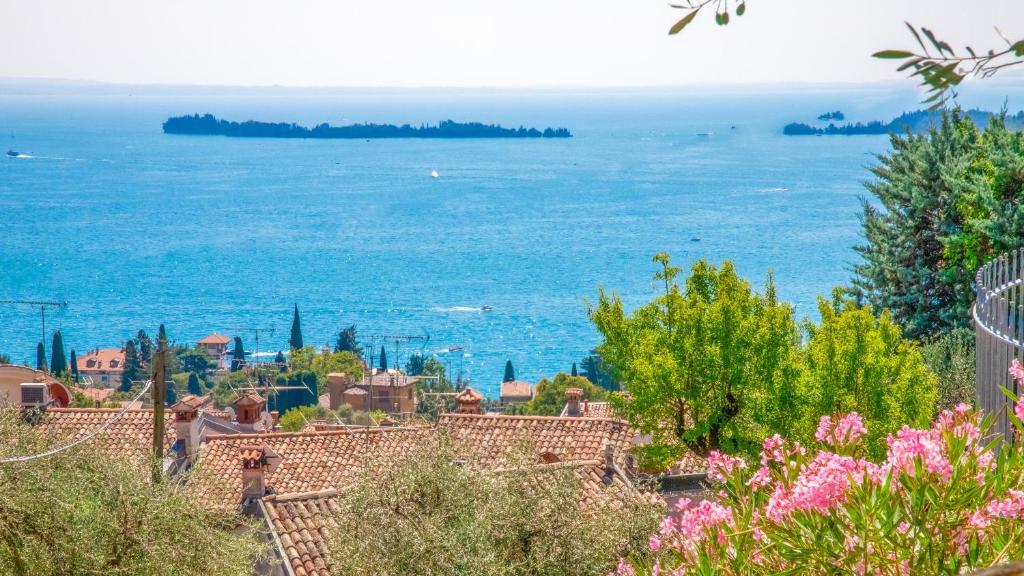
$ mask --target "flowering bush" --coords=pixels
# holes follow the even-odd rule
[[[863,442],[867,432],[858,414],[821,418],[813,448],[775,436],[765,439],[758,464],[715,452],[709,459],[709,476],[718,489],[717,499],[697,503],[683,499],[649,542],[657,560],[651,565],[621,562],[618,575],[649,574],[954,574],[1024,557],[1024,441],[1011,445],[984,438],[989,423],[964,403],[942,412],[927,430],[905,427],[887,437],[887,454],[881,463],[868,460]],[[1015,401],[1013,421],[1024,432],[1024,398]],[[1024,367],[1014,365],[1013,376],[1024,383]]]

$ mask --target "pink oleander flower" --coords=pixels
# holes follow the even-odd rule
[[[858,444],[867,431],[863,424],[863,420],[855,411],[841,417],[834,422],[830,416],[822,416],[815,437],[817,441],[836,447]]]
[[[906,474],[912,477],[917,473],[915,463],[920,459],[926,473],[938,475],[943,483],[948,480],[952,473],[952,467],[946,453],[946,444],[939,429],[935,427],[927,430],[913,429],[905,425],[894,436],[890,435],[888,439],[888,453],[887,462],[892,469]]]
[[[991,517],[1013,519],[1024,519],[1024,491],[1013,489],[1009,489],[1007,498],[990,502],[986,507],[986,513]]]
[[[746,484],[753,490],[757,490],[772,483],[772,478],[770,470],[765,466],[761,466],[747,482]]]
[[[778,522],[785,519],[793,510],[805,510],[826,513],[831,509],[846,502],[846,494],[851,484],[851,477],[856,483],[864,478],[870,462],[821,450],[807,466],[802,469],[790,488],[778,487],[770,497],[765,514],[772,520]]]
[[[980,436],[980,429],[977,415],[973,413],[968,405],[961,403],[953,411],[947,410],[942,411],[937,417],[932,427],[940,432],[948,433],[956,437],[964,438],[970,443],[975,442]]]
[[[1024,366],[1019,360],[1015,358],[1012,362],[1009,371],[1011,375],[1016,381],[1020,383],[1024,383]]]
[[[703,501],[696,506],[687,510],[675,523],[675,530],[679,537],[678,544],[681,552],[692,554],[696,554],[699,545],[706,540],[709,533],[713,531],[719,543],[723,543],[726,537],[722,525],[732,525],[732,513],[731,509],[711,501]]]
[[[780,435],[776,433],[772,436],[764,440],[760,459],[762,467],[773,461],[785,463],[786,457],[784,450],[784,441]]]
[[[714,480],[723,483],[727,482],[728,480],[736,470],[746,468],[747,464],[743,459],[724,454],[717,451],[712,451],[709,455],[707,460],[708,466],[708,474]]]
[[[623,558],[620,558],[618,565],[615,571],[608,574],[608,576],[635,576],[636,572],[633,566]]]
[[[654,552],[658,552],[661,548],[661,538],[656,534],[652,534],[649,538],[649,542],[650,550]]]

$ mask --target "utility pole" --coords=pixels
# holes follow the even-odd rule
[[[158,337],[157,346],[153,359],[152,393],[154,414],[153,452],[154,456],[152,474],[152,480],[155,484],[160,483],[162,475],[164,431],[164,410],[166,381],[165,380],[165,358],[167,346],[166,337],[162,335]]]
[[[25,305],[39,308],[41,316],[41,340],[44,348],[43,352],[45,357],[46,338],[45,321],[45,311],[48,309],[60,309],[68,307],[68,301],[42,301],[20,300],[0,300],[0,304],[21,305]]]

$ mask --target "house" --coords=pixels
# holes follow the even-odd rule
[[[80,377],[98,387],[120,388],[125,361],[125,352],[124,348],[93,349],[86,354],[77,357],[77,366]]]
[[[137,465],[142,473],[149,475],[148,462],[152,455],[154,420],[154,413],[152,409],[128,409],[122,414],[122,409],[88,408],[50,408],[45,411],[41,420],[35,427],[41,432],[50,435],[62,442],[78,440],[93,433],[87,443],[119,458],[124,458]],[[166,426],[164,436],[164,446],[165,454],[169,454],[175,439],[174,427]]]
[[[232,340],[228,337],[215,332],[207,336],[197,342],[197,347],[204,349],[214,358],[217,370],[227,370],[229,362],[228,345]]]
[[[37,370],[22,366],[3,364],[0,367],[0,405],[5,404],[20,405],[22,401],[22,384],[45,384],[53,407],[65,407],[70,404],[71,396],[70,391],[55,378],[46,372]]]
[[[357,410],[369,412],[376,410],[380,410],[394,416],[407,417],[415,413],[417,404],[416,384],[420,381],[419,377],[409,376],[396,369],[384,371],[374,369],[360,382],[355,382],[345,373],[328,373],[328,392],[326,399],[321,399],[321,403],[329,406],[332,410],[336,410],[341,404],[346,404]]]
[[[528,402],[533,399],[534,391],[532,386],[526,382],[514,380],[503,381],[500,386],[500,393],[499,398],[502,406],[506,406],[512,404],[519,404]]]

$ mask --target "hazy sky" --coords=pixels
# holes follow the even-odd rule
[[[433,0],[0,0],[0,77],[51,78],[138,83],[322,86],[629,86],[785,82],[860,82],[897,79],[892,62],[878,62],[868,56],[878,49],[911,46],[903,20],[927,26],[958,47],[969,41],[975,48],[1000,46],[993,23],[1014,39],[1024,37],[1024,0],[748,0],[747,14],[726,27],[716,27],[710,14],[702,15],[681,36],[667,37],[667,29],[682,13],[661,0]]]

